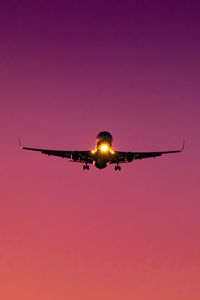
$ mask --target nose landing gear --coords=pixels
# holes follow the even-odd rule
[[[121,166],[117,165],[116,167],[115,165],[115,171],[119,170],[120,172],[121,170]]]
[[[89,170],[89,164],[88,166],[87,164],[83,166],[83,170],[85,170],[85,169]]]

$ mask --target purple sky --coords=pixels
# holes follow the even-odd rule
[[[200,237],[200,190],[199,185],[200,167],[200,91],[199,87],[200,71],[200,4],[196,1],[124,1],[120,0],[56,1],[26,1],[9,0],[0,2],[0,135],[2,143],[0,159],[0,200],[0,278],[1,284],[0,299],[51,299],[97,299],[119,300],[123,299],[178,300],[198,300],[200,296]],[[42,148],[70,150],[89,150],[94,148],[96,134],[102,130],[109,130],[114,138],[113,150],[144,151],[173,150],[181,147],[182,141],[186,140],[185,152],[154,159],[147,159],[122,166],[122,172],[114,172],[113,165],[102,171],[92,168],[87,172],[82,172],[82,165],[70,163],[66,160],[18,150],[16,136],[20,135],[24,145]]]

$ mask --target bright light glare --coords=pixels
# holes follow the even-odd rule
[[[108,151],[109,147],[107,146],[109,145],[103,144],[100,148],[102,152],[104,152]]]

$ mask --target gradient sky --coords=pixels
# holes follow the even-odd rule
[[[169,300],[200,300],[200,86],[200,4],[196,1],[91,0],[75,1],[0,0],[0,167],[0,298],[6,300],[62,300],[66,299],[75,300],[101,299],[118,300]],[[109,130],[114,138],[113,150],[144,151],[173,150],[181,147],[182,141],[186,139],[186,146],[183,153],[138,161],[122,166],[122,172],[115,172],[112,165],[104,170],[92,169],[83,173],[82,165],[70,163],[64,159],[45,156],[39,153],[20,151],[17,147],[17,136],[20,135],[24,146],[69,150],[89,150],[94,148],[96,134],[101,130]]]

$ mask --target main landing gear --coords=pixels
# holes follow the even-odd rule
[[[121,171],[121,166],[119,166],[118,163],[116,167],[115,165],[115,171],[117,171],[117,170]]]
[[[83,170],[85,170],[85,169],[89,170],[89,164],[88,166],[87,164],[83,166]]]

